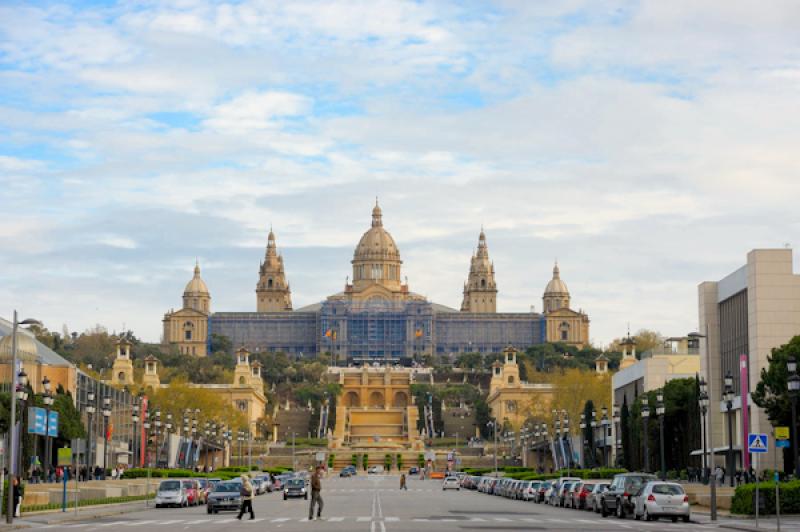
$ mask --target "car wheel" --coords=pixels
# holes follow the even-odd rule
[[[634,510],[633,515],[635,520],[639,521],[641,518],[641,516],[637,513],[635,509]]]
[[[617,502],[616,512],[616,516],[620,519],[625,519],[626,516],[624,508],[624,504],[623,501],[619,500]]]
[[[677,521],[677,517],[672,517],[671,519],[673,523],[676,523]]]
[[[212,509],[211,507],[207,507],[207,514],[212,514]]]
[[[218,514],[219,510],[218,509],[214,509],[213,512],[213,514]]]

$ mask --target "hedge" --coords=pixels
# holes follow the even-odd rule
[[[498,468],[498,472],[503,472],[507,477],[519,480],[546,480],[556,478],[563,476],[572,476],[584,479],[611,479],[614,475],[627,472],[625,469],[603,468],[587,470],[583,469],[573,469],[569,470],[565,469],[554,473],[538,473],[535,469],[516,466],[507,466]],[[486,475],[494,472],[494,468],[465,468],[464,472],[470,475]]]
[[[111,504],[115,504],[153,499],[156,493],[151,493],[147,495],[129,496],[116,497],[98,498],[79,500],[78,507]],[[25,514],[29,513],[59,509],[63,508],[62,503],[51,503],[47,504],[29,505],[22,504],[21,513]],[[75,500],[68,500],[67,508],[75,509]],[[5,511],[5,505],[3,505],[3,511]]]
[[[800,513],[800,479],[791,481],[779,483],[781,513],[790,514]],[[753,504],[756,484],[742,484],[736,488],[731,507],[731,513],[749,515],[755,515],[755,510]],[[758,484],[760,497],[765,501],[765,508],[762,514],[775,514],[775,482],[762,482]]]
[[[154,468],[149,470],[151,478],[220,478],[224,480],[228,480],[235,478],[248,471],[247,467],[243,468],[221,468],[210,473],[196,472],[185,469],[160,469]],[[125,471],[123,478],[143,478],[148,476],[148,468],[132,468]],[[236,469],[234,472],[230,469]]]

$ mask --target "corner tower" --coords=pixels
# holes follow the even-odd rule
[[[472,255],[468,280],[464,286],[461,312],[486,313],[495,313],[497,292],[493,263],[490,261],[484,232],[481,228],[477,251]]]
[[[275,235],[270,228],[264,262],[260,264],[259,279],[256,289],[257,299],[257,312],[283,312],[292,310],[290,286],[286,279],[282,255],[277,254]]]

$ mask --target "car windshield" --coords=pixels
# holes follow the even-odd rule
[[[305,483],[302,479],[292,479],[288,480],[287,485],[290,487],[303,487]]]
[[[159,487],[159,491],[176,491],[180,489],[181,485],[180,481],[163,481]]]
[[[637,492],[645,482],[652,480],[652,478],[648,477],[629,477],[625,483],[625,490],[629,492]]]
[[[682,487],[678,485],[672,484],[657,484],[653,486],[652,491],[654,494],[669,495],[683,495],[684,491]]]
[[[239,493],[239,485],[232,483],[218,483],[214,488],[214,492],[234,492]]]
[[[194,483],[191,481],[182,481],[182,484],[184,488],[192,488],[194,487]]]

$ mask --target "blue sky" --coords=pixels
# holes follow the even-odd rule
[[[125,326],[151,341],[159,340],[163,312],[180,304],[180,295],[198,257],[217,310],[254,310],[257,273],[270,223],[275,227],[297,308],[342,289],[355,243],[367,227],[374,196],[380,196],[386,225],[398,242],[411,288],[437,302],[457,307],[479,229],[483,223],[497,272],[500,311],[541,309],[541,295],[557,257],[575,305],[591,314],[593,340],[601,346],[631,328],[653,328],[672,336],[696,328],[696,284],[719,278],[741,265],[749,248],[798,245],[800,185],[797,161],[800,78],[800,7],[794,2],[707,2],[547,2],[243,1],[227,3],[180,0],[139,2],[4,2],[0,7],[0,295],[3,316],[17,308],[56,329],[82,330],[100,323],[115,331]]]

